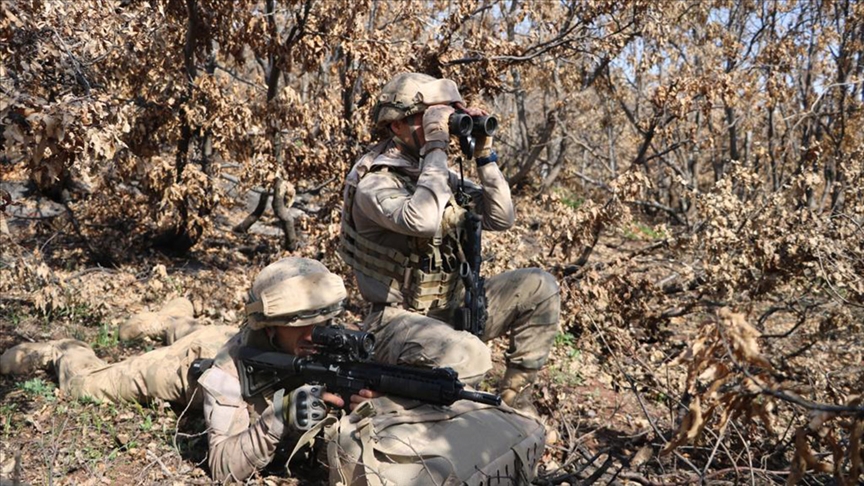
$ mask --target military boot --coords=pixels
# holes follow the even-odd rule
[[[499,385],[499,393],[504,403],[524,413],[533,417],[539,418],[539,414],[533,404],[531,397],[532,387],[537,375],[537,370],[526,370],[514,367],[508,367]]]
[[[162,338],[164,334],[176,321],[192,319],[194,315],[194,306],[187,298],[179,297],[169,301],[158,312],[143,311],[132,316],[119,327],[118,335],[121,340],[132,340],[146,337],[153,338]]]
[[[187,317],[175,317],[171,318],[171,325],[166,328],[164,332],[164,341],[166,345],[172,344],[178,340],[205,326],[195,319],[196,318],[185,316]]]
[[[0,357],[0,374],[5,375],[9,374],[22,375],[30,374],[38,370],[48,370],[62,354],[64,350],[72,346],[88,346],[84,342],[72,339],[62,339],[36,343],[23,343],[6,350]]]

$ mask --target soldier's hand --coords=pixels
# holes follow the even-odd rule
[[[382,394],[378,392],[366,389],[362,389],[355,394],[350,397],[350,402],[349,407],[351,411],[352,411],[363,402],[370,399],[375,398],[382,396]]]
[[[487,158],[491,155],[492,147],[493,136],[478,135],[474,137],[476,142],[475,149],[475,160],[481,158]]]
[[[493,136],[479,135],[475,135],[475,159],[489,157],[491,153],[493,138]],[[489,113],[481,109],[474,107],[464,107],[460,104],[456,107],[461,107],[468,114],[473,117],[483,116],[487,116]]]
[[[450,137],[449,132],[449,121],[450,115],[456,110],[448,105],[433,105],[426,110],[423,116],[423,126],[425,139],[427,142],[432,141],[439,141],[448,142]]]
[[[297,430],[309,430],[319,423],[326,417],[329,410],[327,402],[337,406],[345,405],[340,397],[331,393],[325,392],[323,387],[318,385],[305,385],[287,393],[284,389],[277,391],[274,395],[274,404],[277,408],[276,413],[284,422]]]

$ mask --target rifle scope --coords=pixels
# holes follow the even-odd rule
[[[341,357],[349,361],[365,361],[371,359],[374,351],[375,337],[368,332],[348,330],[341,326],[314,326],[311,338],[313,344],[321,350],[322,354]]]

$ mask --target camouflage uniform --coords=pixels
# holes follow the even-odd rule
[[[242,396],[239,374],[232,356],[239,347],[247,344],[268,349],[273,349],[260,331],[253,331],[247,328],[237,334],[219,351],[212,367],[201,376],[199,383],[204,392],[204,414],[208,427],[209,451],[208,459],[212,478],[220,483],[229,480],[242,481],[270,463],[274,458],[278,446],[293,432],[295,441],[299,434],[287,427],[282,418],[277,416],[271,396],[258,396],[246,399]]]
[[[488,320],[482,340],[468,333],[454,330],[450,324],[462,298],[461,284],[447,248],[461,220],[453,197],[460,183],[460,176],[449,169],[445,142],[427,142],[419,154],[396,136],[382,142],[359,160],[347,177],[343,213],[342,256],[354,268],[360,292],[373,306],[364,326],[377,337],[376,358],[387,363],[453,367],[465,383],[477,383],[491,367],[490,351],[484,342],[509,333],[510,345],[507,354],[508,371],[499,387],[506,401],[511,402],[515,394],[533,381],[537,371],[544,365],[558,329],[560,300],[557,282],[550,274],[537,268],[519,269],[491,277],[486,282]],[[402,117],[422,112],[435,103],[462,102],[454,86],[427,76],[411,73],[398,76],[385,87],[375,112],[379,129]],[[511,228],[515,218],[509,187],[497,164],[493,162],[476,166],[481,185],[466,180],[467,192],[475,203],[474,211],[481,215],[484,230],[499,231]],[[437,290],[416,289],[418,280],[434,280],[439,287],[432,303],[424,295]],[[480,155],[489,157],[490,136]],[[416,262],[431,262],[431,270]],[[403,281],[399,277],[404,269],[406,277]]]
[[[185,404],[191,401],[200,406],[202,395],[197,389],[195,380],[188,372],[194,360],[214,357],[223,343],[237,333],[237,328],[232,326],[202,326],[183,336],[172,344],[113,364],[108,364],[98,358],[90,347],[77,341],[63,349],[63,354],[54,362],[61,389],[76,398],[89,397],[99,400],[115,402],[134,401],[146,404],[153,399]]]
[[[240,330],[231,326],[200,326],[192,317],[192,306],[186,299],[171,301],[161,312],[136,314],[120,327],[119,334],[125,338],[162,337],[171,345],[110,365],[98,358],[88,344],[71,338],[42,343],[25,343],[7,350],[0,358],[0,374],[25,374],[37,368],[53,367],[58,376],[61,390],[76,398],[87,397],[114,402],[135,401],[144,403],[157,399],[182,404],[203,405],[209,440],[209,463],[213,479],[220,482],[244,480],[273,460],[277,445],[289,443],[301,435],[276,410],[288,407],[287,402],[274,404],[272,394],[244,399],[236,366],[233,359],[234,353],[242,344],[270,350],[275,349],[264,328],[274,326],[308,326],[325,323],[340,313],[346,293],[341,279],[328,271],[320,262],[298,258],[287,258],[268,266],[256,278],[247,307],[247,326]],[[197,380],[189,373],[192,362],[199,358],[213,359],[213,365]],[[284,314],[297,311],[308,313],[293,318]],[[303,277],[307,272],[313,272],[312,277]]]
[[[279,446],[296,442],[302,431],[280,411],[291,406],[289,392],[282,401],[272,393],[243,398],[236,360],[237,352],[243,345],[267,351],[289,352],[279,348],[267,331],[276,327],[289,327],[300,328],[315,325],[324,325],[341,313],[347,293],[341,278],[331,273],[320,262],[302,258],[285,258],[267,267],[256,277],[249,295],[249,302],[246,306],[247,326],[223,346],[217,355],[212,366],[200,378],[199,383],[204,392],[204,416],[208,426],[209,450],[209,463],[213,479],[222,482],[229,480],[243,481],[272,461]]]
[[[429,479],[417,470],[426,471],[438,483],[456,473],[471,479],[465,484],[487,484],[490,475],[507,478],[516,473],[527,482],[532,478],[542,449],[544,432],[541,424],[510,409],[463,402],[451,408],[426,405],[383,397],[366,401],[368,413],[361,419],[352,415],[335,422],[333,417],[303,426],[294,413],[322,396],[300,396],[296,394],[309,386],[243,397],[236,356],[242,345],[267,351],[294,352],[286,349],[276,330],[288,328],[303,330],[326,324],[341,312],[346,293],[343,282],[317,261],[289,257],[268,266],[255,278],[246,308],[247,324],[240,331],[230,326],[197,326],[191,316],[191,303],[172,301],[162,312],[137,314],[121,327],[120,334],[127,337],[164,335],[171,345],[109,366],[96,357],[88,345],[71,339],[40,343],[25,343],[6,351],[0,358],[0,373],[22,373],[35,366],[55,365],[62,389],[77,397],[87,396],[110,401],[147,401],[155,398],[180,403],[202,400],[209,442],[208,461],[213,480],[221,483],[245,480],[270,463],[280,448],[303,443],[301,433],[327,426],[328,456],[338,466],[331,474],[331,484],[345,484],[348,477],[351,484],[383,484],[416,485],[429,484]],[[369,450],[380,441],[374,430],[393,424],[392,417],[402,418],[408,425],[398,431],[405,444],[429,444],[438,461],[427,454],[413,458],[403,452],[394,464],[384,464],[356,451]],[[212,364],[197,380],[190,374],[190,365],[197,358],[213,358]],[[465,430],[466,424],[485,431],[482,441],[491,440],[494,445],[487,445]],[[365,482],[366,469],[381,467],[381,480]]]
[[[97,357],[92,348],[83,342],[71,338],[41,343],[25,343],[7,350],[0,358],[0,374],[23,374],[39,368],[53,368],[57,374],[60,389],[74,398],[90,398],[113,402],[134,401],[146,403],[154,399],[178,403],[201,402],[202,394],[196,392],[195,380],[187,372],[195,359],[214,357],[222,344],[238,331],[234,326],[197,326],[192,316],[192,305],[186,299],[174,299],[159,313],[143,313],[135,316],[121,326],[120,335],[128,335],[129,327],[138,327],[146,321],[148,332],[137,336],[160,337],[169,345],[117,363],[109,364]],[[148,319],[142,319],[142,314],[150,314]]]

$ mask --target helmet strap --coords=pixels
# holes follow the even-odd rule
[[[422,145],[420,141],[419,137],[417,133],[418,131],[417,129],[412,127],[412,129],[411,133],[414,144],[414,149],[418,154]]]

